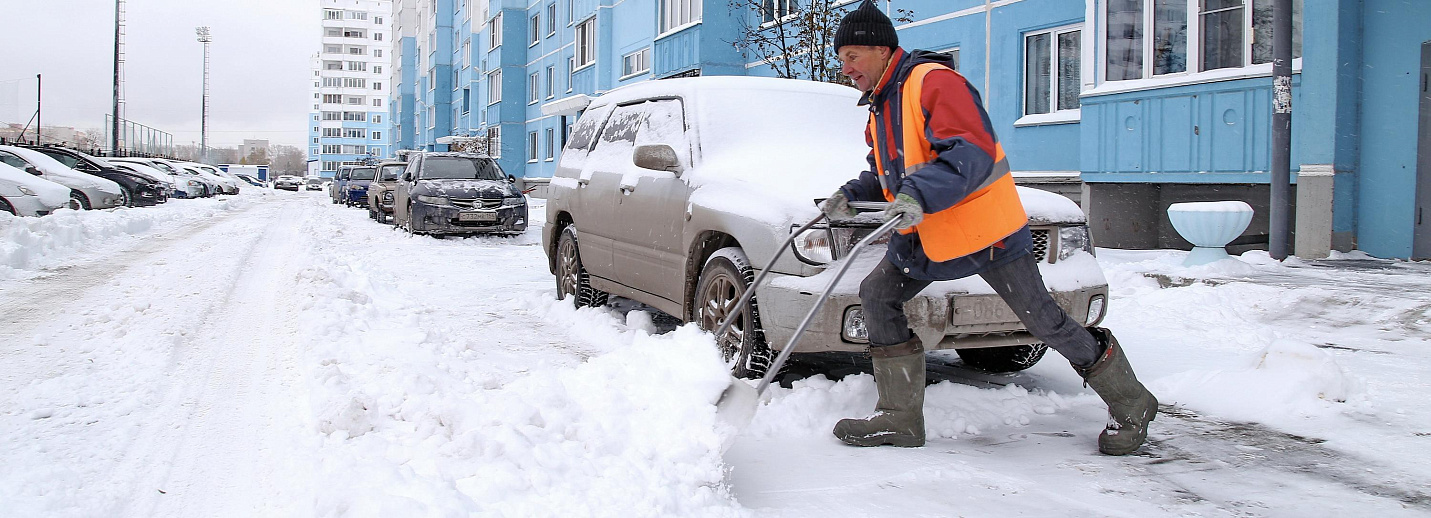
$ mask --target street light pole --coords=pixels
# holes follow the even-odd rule
[[[123,26],[123,0],[116,0],[115,31],[113,66],[113,98],[111,127],[110,152],[111,156],[119,156],[121,123],[121,85]]]
[[[207,127],[209,92],[209,50],[212,39],[208,25],[196,28],[199,43],[203,43],[204,48],[203,71],[203,94],[201,108],[201,138],[200,161],[206,163],[208,158],[207,151]]]
[[[1292,44],[1293,15],[1291,0],[1274,0],[1273,6],[1273,92],[1272,135],[1269,222],[1269,256],[1280,261],[1288,257],[1291,246],[1291,233],[1294,217],[1291,208],[1290,167],[1292,108]]]

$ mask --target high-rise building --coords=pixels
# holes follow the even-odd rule
[[[390,132],[392,124],[388,103],[391,86],[389,64],[393,58],[393,2],[389,0],[321,0],[322,34],[321,49],[314,59],[312,111],[309,118],[310,138],[308,159],[316,161],[321,175],[330,178],[341,165],[360,164],[365,161],[381,159],[390,156]]]

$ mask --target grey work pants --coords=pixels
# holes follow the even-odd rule
[[[1075,365],[1085,366],[1093,364],[1099,353],[1097,341],[1087,330],[1072,319],[1060,308],[1047,291],[1032,254],[1028,254],[1002,266],[991,268],[979,274],[1014,311],[1031,334],[1058,352]],[[885,258],[861,283],[860,295],[871,348],[900,345],[914,338],[904,311],[904,305],[932,282],[909,278]]]

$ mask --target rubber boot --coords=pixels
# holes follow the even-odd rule
[[[872,347],[870,351],[879,398],[874,414],[862,419],[843,419],[836,424],[833,434],[845,443],[856,446],[882,446],[919,447],[925,445],[925,430],[923,412],[925,381],[925,354],[918,336],[903,344],[886,347]]]
[[[1110,417],[1108,425],[1099,438],[1099,450],[1106,455],[1125,455],[1136,451],[1145,441],[1147,434],[1147,424],[1156,417],[1158,406],[1156,398],[1137,379],[1125,355],[1112,333],[1104,328],[1091,327],[1087,330],[1096,338],[1103,351],[1095,363],[1085,368],[1073,366],[1083,378],[1108,405]]]

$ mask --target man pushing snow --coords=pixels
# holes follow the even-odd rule
[[[982,104],[979,92],[952,68],[949,55],[900,48],[892,21],[868,0],[841,20],[834,46],[846,74],[864,94],[860,102],[872,113],[866,131],[870,168],[835,192],[821,207],[832,222],[855,216],[849,200],[891,201],[886,218],[901,218],[883,261],[863,280],[860,290],[879,398],[872,417],[840,420],[833,433],[844,442],[858,446],[922,446],[925,442],[924,418],[925,357],[922,342],[909,328],[902,306],[932,282],[980,275],[1017,314],[1029,332],[1065,357],[1108,405],[1111,419],[1099,438],[1099,450],[1112,456],[1133,453],[1146,439],[1147,425],[1157,413],[1157,400],[1137,379],[1116,339],[1106,328],[1082,328],[1061,309],[1049,294],[1031,252],[1032,238],[1007,160]]]

